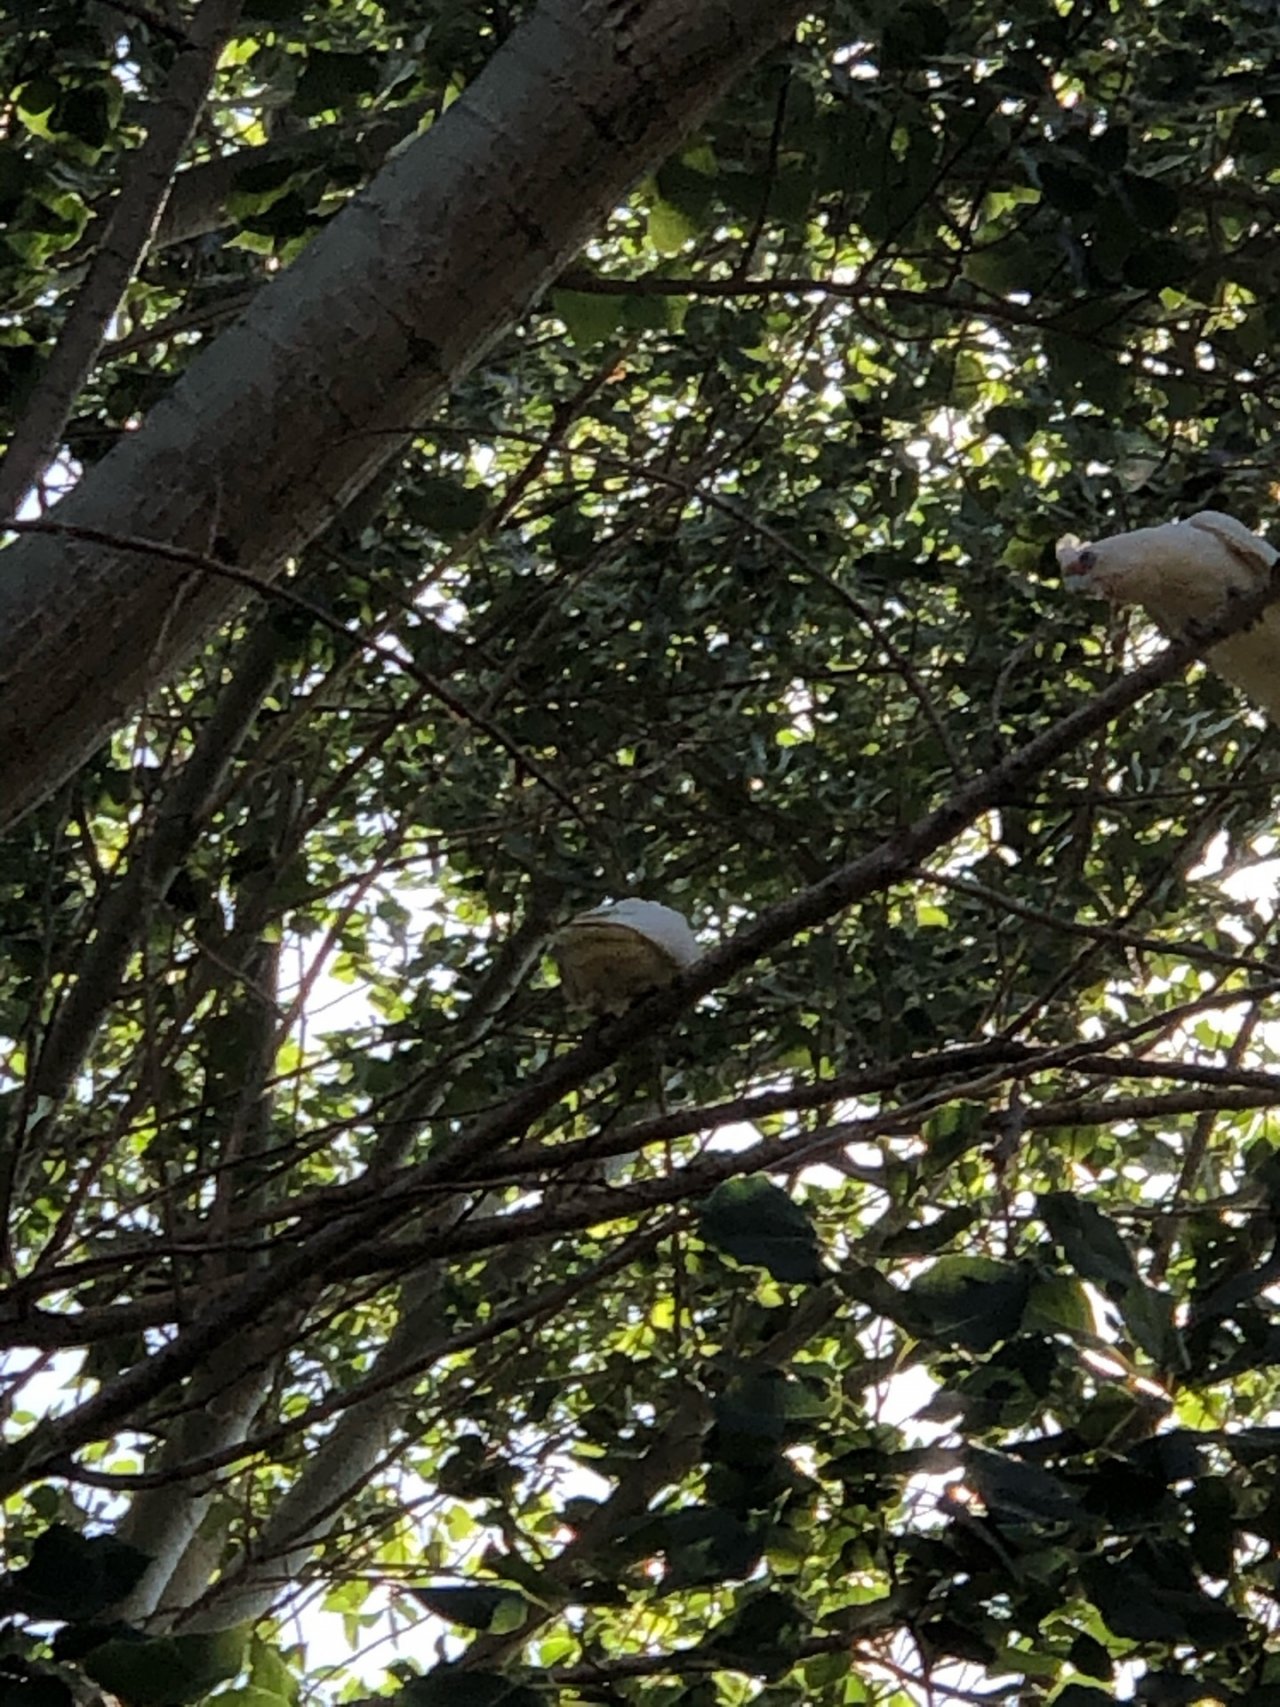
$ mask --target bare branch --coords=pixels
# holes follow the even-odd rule
[[[33,396],[0,464],[0,518],[11,518],[56,453],[68,416],[102,346],[108,326],[148,246],[165,201],[178,160],[189,143],[223,49],[238,20],[244,0],[201,0],[163,91],[153,107],[144,142],[130,159],[126,182],[106,219],[107,228]],[[155,17],[145,19],[155,28]]]

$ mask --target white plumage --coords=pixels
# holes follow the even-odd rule
[[[1210,624],[1226,615],[1232,597],[1254,592],[1267,580],[1279,553],[1232,516],[1205,510],[1184,521],[1136,530],[1083,544],[1070,535],[1058,542],[1057,555],[1067,585],[1125,604],[1140,604],[1165,633],[1181,637],[1191,626]],[[1206,658],[1212,668],[1280,723],[1280,604],[1268,608],[1256,624],[1210,648]]]
[[[699,956],[699,948],[686,917],[669,907],[632,896],[576,915],[561,931],[553,948],[566,997],[571,1004],[599,1013],[619,1013],[640,995],[668,983]]]

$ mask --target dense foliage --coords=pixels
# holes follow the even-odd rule
[[[1277,1700],[1277,1226],[1274,891],[1275,738],[1224,684],[1196,668],[964,816],[924,860],[892,861],[902,830],[1042,733],[1150,649],[1151,632],[1062,591],[1053,541],[1215,506],[1267,526],[1280,325],[1280,22],[1271,1],[942,6],[827,4],[634,194],[568,277],[472,373],[275,597],[260,601],[0,847],[0,1109],[4,1119],[7,1630],[0,1701],[64,1703],[85,1676],[133,1703],[213,1698],[252,1707],[373,1687],[415,1702],[898,1702],[958,1689],[1084,1707],[1121,1689],[1153,1704]],[[248,0],[160,229],[78,401],[41,504],[98,459],[412,129],[432,123],[518,22],[505,0]],[[179,7],[53,0],[0,22],[6,125],[0,149],[0,415],[20,423],[183,28]],[[890,850],[860,902],[741,960],[698,1004],[593,1032],[579,1057],[547,947],[556,923],[606,896],[641,894],[687,911],[708,947],[846,863]],[[285,1499],[355,1403],[389,1429],[386,1449],[328,1513],[251,1638],[232,1591]],[[357,1213],[358,1236],[180,1384],[130,1382],[244,1280]],[[151,883],[146,852],[237,690],[259,702],[209,810],[179,825],[178,875]],[[199,1500],[198,1531],[158,1608],[131,1611],[157,1490],[172,1509]],[[123,893],[133,944],[124,977],[103,987],[93,958]],[[345,1619],[353,1670],[322,1671],[317,1606]],[[421,1170],[477,1129],[496,1137],[459,1172]],[[380,1378],[376,1358],[399,1322],[413,1352]],[[234,1440],[209,1421],[242,1407]]]

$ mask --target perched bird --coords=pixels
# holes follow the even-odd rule
[[[1067,585],[1122,604],[1140,604],[1163,631],[1176,638],[1223,619],[1234,599],[1254,592],[1267,581],[1279,553],[1232,516],[1205,510],[1184,521],[1118,534],[1083,544],[1070,535],[1057,542],[1057,557]],[[1280,606],[1269,606],[1256,623],[1212,647],[1206,657],[1211,667],[1280,723]]]
[[[686,918],[675,909],[632,896],[576,915],[561,931],[553,947],[567,1001],[596,1013],[619,1013],[640,995],[669,983],[699,956],[699,947]]]

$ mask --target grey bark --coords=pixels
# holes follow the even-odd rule
[[[312,1552],[342,1517],[347,1504],[386,1456],[411,1395],[401,1386],[391,1386],[345,1410],[291,1488],[279,1499],[260,1534],[187,1616],[177,1615],[183,1631],[220,1630],[267,1615],[283,1584],[296,1582]],[[396,1327],[376,1359],[370,1374],[376,1377],[394,1377],[414,1362],[440,1329],[440,1268],[434,1267],[405,1284]]]
[[[397,155],[313,243],[284,278],[260,291],[242,321],[215,340],[138,432],[127,435],[55,511],[56,522],[104,530],[125,542],[114,549],[70,536],[28,535],[5,554],[0,582],[0,828],[50,793],[154,684],[169,677],[247,596],[244,584],[164,560],[166,544],[202,551],[269,581],[400,448],[416,422],[560,272],[639,174],[659,161],[805,9],[803,0],[545,0],[441,120]]]

